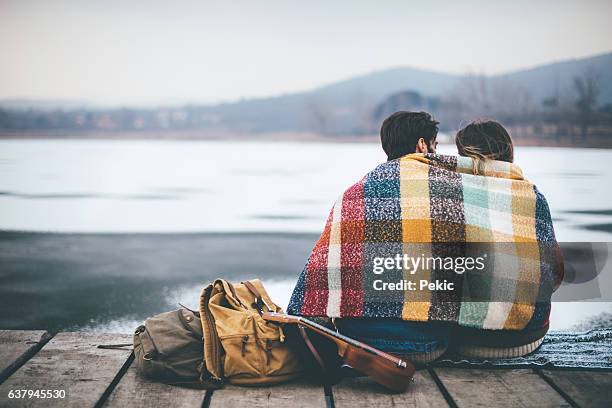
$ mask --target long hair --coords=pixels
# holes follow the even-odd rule
[[[512,163],[514,159],[514,151],[512,138],[505,128],[501,124],[496,121],[490,120],[479,120],[471,123],[458,131],[455,138],[455,142],[460,155],[470,157],[474,160],[474,174],[480,173],[480,164],[486,160],[498,160]]]

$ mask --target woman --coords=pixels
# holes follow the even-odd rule
[[[463,327],[456,327],[453,331],[452,338],[457,350],[462,354],[476,358],[507,358],[518,357],[532,352],[541,344],[549,326],[548,319],[550,311],[550,303],[545,302],[538,305],[530,322],[525,329],[519,331],[474,329]],[[474,162],[474,174],[482,174],[482,168],[488,160],[494,160],[513,163],[514,159],[514,151],[513,142],[507,130],[498,122],[491,120],[482,120],[473,122],[457,132],[455,140],[459,155],[472,158]]]

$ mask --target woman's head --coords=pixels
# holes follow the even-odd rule
[[[487,159],[503,161],[512,163],[514,158],[513,143],[509,134],[501,124],[495,121],[489,120],[483,121],[475,121],[458,131],[455,140],[459,155],[471,157],[477,161],[483,159]]]

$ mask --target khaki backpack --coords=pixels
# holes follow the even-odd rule
[[[239,385],[259,385],[280,383],[302,376],[302,368],[299,358],[287,344],[281,327],[264,320],[260,315],[266,311],[282,312],[281,308],[272,302],[261,282],[257,279],[234,285],[224,279],[218,279],[202,291],[200,298],[200,314],[204,339],[204,360],[207,371],[215,378],[220,378]]]
[[[160,381],[171,384],[202,388],[217,388],[221,387],[221,382],[212,378],[205,368],[202,353],[202,328],[198,312],[183,308],[178,310],[162,313],[147,319],[144,324],[140,326],[135,330],[133,339],[135,364],[139,372],[145,376]]]

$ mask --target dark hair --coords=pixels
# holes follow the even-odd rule
[[[503,161],[512,163],[514,158],[513,143],[510,135],[504,127],[496,121],[490,120],[480,120],[471,123],[457,132],[455,140],[459,155],[471,157],[475,160],[475,169],[478,161],[487,159]]]
[[[397,111],[383,121],[380,132],[381,141],[383,149],[387,155],[389,161],[403,156],[407,154],[415,152],[417,143],[422,137],[430,148],[438,133],[438,126],[439,122],[435,121],[429,113],[422,112]]]

